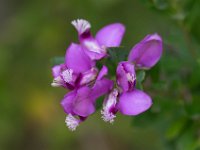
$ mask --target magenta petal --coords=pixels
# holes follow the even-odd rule
[[[98,73],[98,69],[97,68],[94,68],[90,69],[90,70],[83,73],[81,75],[80,83],[78,84],[82,85],[86,85],[92,82],[96,79]]]
[[[101,46],[94,38],[90,37],[91,38],[87,38],[83,39],[80,41],[82,46],[83,46],[84,51],[90,58],[90,59],[94,60],[98,60],[101,59],[106,56],[106,50],[105,46]]]
[[[152,103],[152,101],[150,97],[145,93],[142,91],[136,89],[130,92],[127,92],[122,94],[119,99],[118,108],[121,113],[125,115],[137,115],[147,110],[151,107]]]
[[[90,115],[95,112],[95,107],[93,102],[92,99],[86,98],[85,99],[81,99],[79,102],[76,102],[76,105],[75,105],[73,110],[75,114],[83,117],[86,117]]]
[[[105,78],[103,77],[108,74],[108,68],[105,66],[103,66],[99,73],[95,83],[93,87],[92,88],[91,97],[92,97],[94,101],[101,96],[107,93],[112,89],[114,84],[113,81]]]
[[[125,32],[125,28],[124,25],[123,25],[119,23],[113,23],[115,24],[111,24],[106,26],[99,30],[97,34],[96,35],[96,40],[100,43],[98,44],[103,45],[107,47],[118,47],[120,44],[122,40],[123,36]]]
[[[133,62],[140,68],[144,68],[148,69],[154,66],[159,60],[162,54],[162,41],[161,37],[157,34],[151,34],[153,35],[148,35],[139,43],[132,48],[130,53],[129,54],[128,60],[131,62]]]
[[[73,111],[73,103],[75,99],[76,95],[76,91],[74,91],[67,93],[64,97],[64,98],[61,102],[61,104],[64,110],[67,114],[74,114]]]
[[[118,65],[116,72],[117,84],[120,86],[123,91],[124,92],[133,90],[135,86],[136,78],[134,66],[132,63],[128,62],[123,61],[125,62],[120,62]]]
[[[54,78],[58,77],[63,69],[65,68],[65,65],[63,64],[59,64],[61,65],[56,65],[52,67],[52,74]]]
[[[113,81],[105,78],[104,79],[98,80],[96,82],[92,89],[91,96],[94,100],[107,93],[113,88],[113,83],[114,85]]]
[[[103,78],[104,76],[108,74],[108,68],[105,66],[103,66],[98,75],[97,80],[99,80]]]
[[[72,43],[69,47],[66,52],[65,58],[65,62],[68,68],[73,70],[76,73],[84,72],[90,69],[91,69],[92,66],[94,66],[94,62],[92,62],[90,58],[85,54],[81,46],[77,44]]]
[[[76,100],[75,101],[73,105],[74,105],[73,110],[73,112],[77,115],[84,117],[86,117],[93,113],[95,110],[94,104],[90,95],[91,89],[88,87],[84,87],[80,88],[77,92]]]

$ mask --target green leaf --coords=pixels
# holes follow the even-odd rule
[[[153,2],[156,8],[160,10],[166,10],[169,6],[169,5],[166,0],[154,0]]]
[[[109,74],[112,76],[115,76],[116,72],[116,70],[117,66],[120,61],[127,61],[127,58],[129,51],[123,47],[111,47],[107,49],[108,53],[108,57],[107,57],[104,59],[97,61],[97,67],[100,68],[104,65],[106,65],[107,66],[109,70]]]
[[[200,107],[200,102],[199,97],[200,99],[200,94],[198,93],[195,94],[194,93],[191,101],[187,103],[185,107],[188,114],[192,119],[196,120],[200,120],[200,109],[199,105]]]
[[[63,57],[55,57],[51,59],[51,63],[54,67],[54,65],[58,65],[64,63],[64,59],[66,58]]]
[[[145,78],[145,71],[143,70],[141,70],[136,73],[137,81],[137,82],[141,83]]]
[[[98,110],[102,108],[103,104],[104,96],[102,96],[99,98],[98,99],[96,102],[96,110]]]
[[[187,128],[187,130],[185,130],[185,131],[177,141],[176,144],[176,149],[179,150],[197,150],[198,146],[199,148],[198,141],[196,139],[195,135],[195,131],[194,126],[190,126],[192,127]]]
[[[145,78],[145,71],[143,70],[141,70],[137,72],[136,75],[137,82],[136,83],[136,88],[141,89],[139,90],[143,90],[142,82]]]
[[[136,88],[142,90],[143,90],[143,84],[142,86],[141,82],[137,82],[136,84]]]
[[[119,63],[118,62],[122,61],[126,61],[127,59],[127,55],[128,57],[129,50],[123,47],[112,47],[108,48],[108,54],[111,61],[115,62]]]
[[[166,138],[169,140],[176,139],[174,138],[178,137],[178,134],[179,136],[182,130],[183,132],[183,130],[186,125],[188,121],[188,118],[184,117],[177,119],[176,121],[172,123],[172,124],[169,128],[166,133]]]

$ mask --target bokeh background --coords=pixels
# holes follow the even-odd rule
[[[0,3],[0,150],[113,150],[196,150],[200,149],[200,0],[36,0],[32,1],[18,0],[1,0]],[[60,105],[60,101],[66,92],[63,88],[52,88],[50,85],[52,78],[51,74],[52,58],[56,56],[63,56],[67,47],[72,41],[77,43],[77,34],[70,22],[78,18],[83,18],[89,20],[92,25],[92,32],[94,33],[107,24],[115,22],[120,22],[126,25],[126,33],[122,43],[128,49],[141,40],[145,35],[156,32],[160,34],[163,38],[164,44],[164,52],[161,61],[153,68],[146,72],[146,78],[144,82],[144,90],[152,96],[154,103],[153,107],[145,113],[135,117],[131,117],[118,115],[113,126],[102,121],[99,110],[90,117],[74,132],[70,132],[66,127],[64,122],[65,115]]]

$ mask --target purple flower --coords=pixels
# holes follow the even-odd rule
[[[113,123],[116,116],[115,114],[119,111],[121,113],[125,115],[128,115],[133,116],[138,115],[144,112],[150,108],[152,104],[152,101],[150,97],[144,92],[140,90],[135,89],[131,91],[127,92],[124,92],[119,94],[117,89],[114,89],[108,96],[104,101],[103,105],[103,109],[101,110],[102,118],[105,122],[108,122]]]
[[[148,35],[140,42],[133,47],[130,52],[128,57],[128,61],[133,62],[138,68],[149,69],[155,65],[159,60],[162,54],[162,38],[157,34],[151,34],[153,35]]]
[[[90,96],[91,90],[89,87],[85,86],[75,90],[74,90],[66,94],[64,98],[61,102],[61,104],[64,110],[68,115],[65,120],[66,124],[71,131],[75,130],[78,125],[82,122],[81,118],[86,118],[95,111],[95,106],[93,100],[94,99]],[[75,116],[79,117],[79,119],[75,117]]]
[[[109,47],[116,47],[120,45],[121,41],[125,31],[125,27],[122,24],[118,23],[111,24],[106,26],[97,32],[95,39],[91,34],[90,31],[91,26],[89,22],[85,20],[81,19],[77,19],[77,20],[72,21],[72,25],[75,27],[78,32],[80,42],[86,54],[93,60],[98,60],[106,56],[106,48]]]
[[[65,64],[60,64],[62,65],[57,65],[52,68],[52,72],[54,79],[52,83],[50,84],[54,87],[59,87],[61,86],[65,88],[72,89],[74,88],[76,79],[77,79],[77,74],[74,74],[72,69],[68,69]]]
[[[83,85],[87,84],[91,82],[96,78],[98,71],[94,66],[95,64],[84,52],[81,46],[77,44],[72,43],[69,47],[66,52],[65,59],[65,64],[57,65],[52,68],[52,73],[54,77],[53,83],[51,84],[53,87],[57,87],[61,86],[68,89],[73,90],[73,89]]]
[[[78,19],[71,22],[78,32],[80,44],[71,43],[66,52],[64,64],[57,65],[52,68],[52,72],[54,79],[51,85],[54,87],[63,87],[69,90],[61,102],[61,105],[67,115],[65,122],[70,130],[74,131],[80,123],[84,121],[92,114],[96,111],[95,105],[98,98],[105,95],[105,97],[102,110],[101,109],[102,119],[106,122],[113,123],[117,112],[119,112],[125,115],[129,115],[133,116],[142,113],[150,108],[152,104],[151,97],[141,90],[136,89],[136,75],[135,68],[148,69],[154,66],[160,58],[162,53],[162,40],[160,36],[156,34],[146,36],[141,42],[134,46],[129,54],[128,61],[123,61],[119,63],[116,69],[116,84],[114,88],[114,82],[106,77],[108,73],[108,68],[104,65],[99,72],[95,61],[104,58],[107,54],[107,47],[118,47],[122,40],[126,28],[121,23],[114,23],[104,27],[98,31],[95,37],[93,37],[90,31],[91,26],[88,21],[82,19]]]
[[[137,115],[147,110],[151,107],[152,103],[152,101],[150,97],[144,92],[136,89],[135,87],[136,83],[136,76],[134,66],[132,63],[124,61],[125,62],[120,62],[117,67],[116,74],[117,72],[116,78],[118,89],[114,89],[104,101],[103,105],[103,109],[101,112],[103,120],[107,122],[113,123],[116,116],[117,111],[118,111],[125,115]]]
[[[107,73],[107,67],[103,66],[103,67],[99,73],[97,78],[93,86],[90,87],[89,85],[83,86],[72,91],[66,94],[64,98],[61,103],[62,106],[64,110],[68,115],[66,118],[66,124],[71,131],[75,130],[78,125],[90,115],[95,112],[95,103],[97,99],[98,98],[103,95],[109,92],[113,87],[113,81],[110,80],[105,78],[105,76]]]
[[[142,91],[135,89],[136,81],[136,76],[135,72],[134,65],[129,62],[120,62],[118,65],[117,70],[117,74],[116,76],[118,85],[122,90],[119,96],[119,100],[117,104],[117,108],[122,114],[127,115],[137,115],[145,111],[151,107],[152,101],[150,97],[145,93]]]

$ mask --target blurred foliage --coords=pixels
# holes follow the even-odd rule
[[[196,150],[200,149],[200,30],[199,26],[200,22],[200,0],[125,0],[60,0],[26,1],[2,0],[0,6],[0,100],[0,150],[16,149],[25,150],[45,149],[52,150],[62,149],[77,150],[119,150],[123,149],[152,150]],[[56,89],[50,87],[51,79],[51,63],[63,61],[61,57],[57,60],[51,60],[55,56],[63,56],[67,47],[72,41],[77,42],[76,30],[70,25],[70,21],[77,18],[85,18],[91,22],[93,33],[106,24],[114,22],[121,22],[125,24],[127,31],[124,38],[121,51],[129,51],[133,45],[140,41],[146,34],[157,32],[162,35],[164,43],[164,52],[161,61],[154,67],[144,73],[138,71],[138,76],[143,84],[143,90],[150,94],[153,99],[154,103],[150,110],[138,116],[132,117],[122,116],[118,114],[114,125],[108,125],[101,120],[99,112],[92,116],[78,128],[76,132],[69,132],[64,123],[65,115],[58,102],[66,92],[65,90]],[[109,67],[111,72],[115,72],[116,63],[110,63]],[[114,59],[121,59],[118,52]],[[142,81],[144,74],[146,78]]]
[[[157,127],[165,136],[164,141],[167,143],[166,148],[170,149],[185,150],[191,150],[200,149],[200,133],[199,135],[200,127],[200,96],[199,92],[200,88],[199,71],[200,67],[198,61],[200,56],[199,49],[200,36],[198,24],[200,23],[200,1],[196,0],[174,0],[176,1],[168,0],[158,0],[146,1],[144,0],[145,5],[154,11],[159,12],[172,18],[177,25],[174,32],[170,34],[170,37],[165,38],[165,53],[160,62],[156,67],[149,71],[151,77],[147,79],[145,90],[152,91],[153,94],[158,93],[154,96],[155,100],[152,110],[142,116],[134,117],[134,124],[149,126]]]

